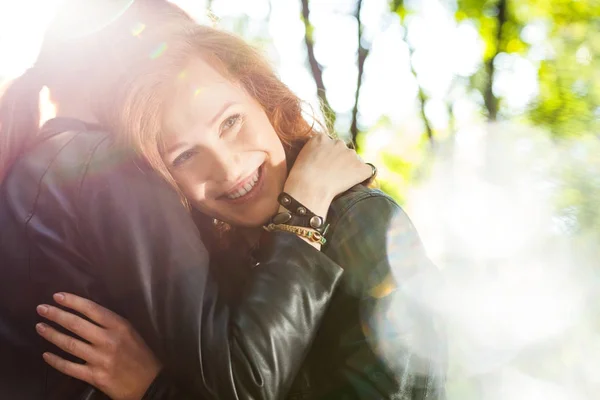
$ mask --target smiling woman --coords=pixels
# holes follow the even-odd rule
[[[287,177],[286,157],[283,145],[262,106],[241,85],[226,78],[202,59],[194,59],[185,68],[185,77],[177,82],[174,96],[165,113],[165,127],[164,146],[168,149],[163,155],[173,177],[192,206],[200,211],[236,226],[254,227],[267,222],[279,207],[276,199]]]

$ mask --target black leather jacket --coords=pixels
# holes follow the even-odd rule
[[[334,200],[328,212],[328,220],[331,224],[322,252],[344,268],[344,273],[306,359],[303,363],[292,388],[285,398],[289,400],[369,400],[378,399],[419,400],[445,400],[446,344],[444,330],[432,309],[419,300],[433,297],[442,284],[439,272],[428,258],[415,228],[406,214],[391,198],[380,191],[357,185]],[[251,281],[255,268],[239,268],[242,262],[224,264],[237,265],[235,269],[225,271],[221,287],[233,294],[233,301],[244,301],[236,298],[235,293],[243,293],[244,279]],[[161,391],[168,387],[168,381],[159,379],[149,391],[159,400]],[[228,258],[228,251],[215,248],[213,256]]]
[[[65,290],[90,298],[122,315],[129,320],[172,373],[170,377],[161,376],[147,394],[147,398],[258,399],[277,399],[289,391],[342,273],[342,269],[329,258],[293,235],[279,232],[272,235],[239,307],[231,308],[223,300],[208,268],[208,256],[194,224],[176,194],[146,166],[128,152],[113,147],[105,134],[93,131],[78,121],[56,119],[42,129],[41,140],[13,166],[0,189],[0,399],[83,399],[95,396],[87,385],[58,373],[43,362],[41,352],[57,350],[35,333],[35,324],[41,320],[35,313],[36,304],[52,302],[52,293]]]
[[[358,185],[335,200],[329,209],[328,220],[331,224],[324,253],[344,268],[344,274],[309,353],[288,396],[287,400],[369,400],[373,399],[416,400],[445,400],[446,344],[444,329],[432,309],[420,303],[416,297],[427,298],[441,287],[440,273],[428,258],[417,232],[407,215],[394,200],[380,191]],[[410,295],[416,292],[419,296]]]

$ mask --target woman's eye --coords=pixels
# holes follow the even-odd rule
[[[195,152],[191,150],[188,150],[179,155],[173,162],[173,166],[176,167],[180,166],[195,155]]]
[[[234,114],[226,119],[223,123],[222,126],[222,133],[236,126],[242,120],[242,116],[239,114]]]

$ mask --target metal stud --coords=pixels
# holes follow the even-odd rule
[[[323,223],[323,221],[321,217],[317,216],[313,216],[309,221],[310,226],[315,229],[318,229],[322,227]]]
[[[287,212],[282,212],[273,217],[272,222],[276,224],[284,224],[288,222],[292,219],[292,217],[291,213]]]

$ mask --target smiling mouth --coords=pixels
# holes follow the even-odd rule
[[[260,187],[262,182],[263,172],[264,168],[262,164],[252,175],[245,179],[244,183],[235,189],[221,196],[221,198],[228,201],[232,201],[237,203],[246,201],[253,197]]]

